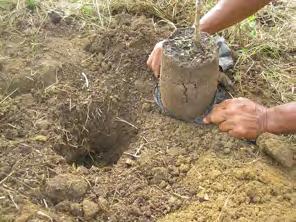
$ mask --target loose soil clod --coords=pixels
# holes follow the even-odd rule
[[[200,41],[197,46],[193,39],[192,40],[194,30],[192,28],[177,30],[164,44],[160,78],[160,90],[161,98],[164,108],[168,114],[187,121],[191,121],[205,113],[205,112],[214,99],[217,89],[219,76],[218,67],[218,59],[217,50],[212,38],[205,33],[202,33]]]

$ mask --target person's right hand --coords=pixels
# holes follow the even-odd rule
[[[160,76],[160,69],[162,57],[163,47],[163,42],[165,41],[161,41],[156,44],[147,61],[147,66],[153,71],[156,78],[159,78]]]

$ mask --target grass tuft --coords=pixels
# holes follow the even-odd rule
[[[39,5],[39,1],[37,0],[26,0],[26,6],[29,10],[33,11],[36,10],[36,9]]]

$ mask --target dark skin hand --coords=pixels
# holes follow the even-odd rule
[[[239,138],[250,139],[254,139],[262,133],[267,132],[278,134],[285,133],[296,133],[296,102],[286,104],[269,108],[265,107],[245,98],[236,98],[234,99],[227,100],[215,106],[210,114],[204,118],[204,123],[207,124],[213,123],[219,125],[220,130],[228,133],[232,136]],[[200,30],[207,33],[212,34],[239,22],[253,14],[271,1],[272,0],[220,0],[215,7],[210,10],[200,21]],[[147,63],[148,67],[153,71],[155,76],[159,79],[162,54],[162,42],[158,42],[149,57]]]
[[[267,108],[252,101],[246,98],[236,98],[234,99],[226,100],[219,104],[215,106],[210,114],[204,118],[204,123],[208,124],[213,123],[219,125],[219,129],[224,132],[228,133],[232,136],[243,139],[256,139],[261,133],[268,132],[277,134],[284,133],[296,133],[296,102],[273,107],[271,108]]]

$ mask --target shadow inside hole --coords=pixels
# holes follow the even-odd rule
[[[64,140],[63,144],[58,144],[55,147],[55,151],[59,154],[63,156],[69,164],[73,164],[82,165],[89,168],[93,165],[98,166],[103,166],[116,164],[124,152],[128,147],[131,141],[137,134],[137,130],[133,128],[125,123],[113,123],[111,128],[105,128],[104,133],[96,131],[90,132],[84,140],[84,146],[74,148],[76,147],[71,146],[68,142]]]
[[[121,118],[118,118],[118,114],[107,112],[101,112],[99,116],[95,106],[86,108],[84,106],[75,108],[69,110],[68,106],[63,106],[59,108],[60,112],[58,117],[60,125],[57,132],[60,135],[54,146],[54,151],[65,158],[66,161],[70,164],[82,165],[89,168],[93,165],[100,166],[116,164],[124,151],[128,148],[131,141],[137,134],[138,130],[132,123],[134,120],[129,112],[121,110]]]

